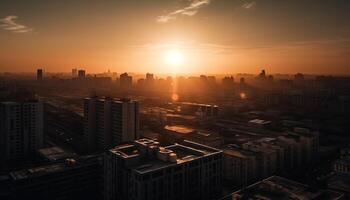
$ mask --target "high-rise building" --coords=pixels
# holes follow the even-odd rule
[[[124,88],[130,88],[132,85],[132,76],[130,76],[126,73],[124,73],[120,75],[120,86]]]
[[[78,71],[75,67],[73,70],[72,68],[72,77],[77,77],[78,75]]]
[[[42,147],[44,138],[43,133],[43,103],[36,100],[21,102],[4,102],[0,103],[0,161],[5,162],[18,161],[26,158],[34,153],[38,149]]]
[[[85,77],[85,70],[79,70],[78,73],[78,78],[84,79]]]
[[[133,141],[139,137],[139,117],[138,102],[127,99],[99,98],[95,97],[84,99],[84,118],[85,128],[84,132],[85,144],[88,151],[99,150],[104,150],[109,148],[122,142]]]
[[[222,166],[222,151],[213,148],[189,141],[185,141],[180,144],[175,144],[163,147],[157,141],[146,139],[140,139],[130,143],[124,144],[116,147],[108,151],[105,158],[105,193],[105,200],[115,200],[124,199],[137,200],[150,199],[175,200],[179,199],[186,200],[213,199],[217,198],[221,190]]]
[[[147,86],[151,87],[152,85],[153,87],[154,81],[154,75],[150,73],[147,73],[146,76],[146,80],[145,78]]]
[[[38,81],[43,80],[43,69],[37,69],[37,80],[40,80]]]

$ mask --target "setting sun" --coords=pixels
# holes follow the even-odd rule
[[[178,66],[182,65],[184,61],[184,57],[182,53],[178,50],[174,49],[175,50],[171,50],[166,53],[165,58],[165,62],[170,65],[174,66]]]

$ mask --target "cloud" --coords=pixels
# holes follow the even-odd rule
[[[190,2],[190,4],[186,7],[171,12],[165,15],[159,16],[158,17],[156,21],[159,23],[166,23],[170,21],[175,19],[180,16],[193,16],[197,14],[200,8],[210,4],[211,2],[211,0],[189,0]]]
[[[33,31],[33,29],[21,24],[17,23],[16,21],[18,18],[18,16],[10,15],[11,16],[7,16],[4,18],[0,19],[1,24],[0,25],[4,30],[10,31],[14,33],[25,33]]]
[[[250,1],[252,2],[247,2],[243,3],[242,8],[249,9],[251,9],[255,7],[256,6],[256,2],[254,1]]]

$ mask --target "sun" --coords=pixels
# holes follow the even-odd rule
[[[170,65],[172,66],[176,66],[177,67],[183,64],[184,60],[184,56],[183,56],[182,52],[177,49],[173,49],[166,52],[165,57],[165,62]]]

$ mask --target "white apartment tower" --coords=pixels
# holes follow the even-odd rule
[[[84,99],[84,114],[85,126],[84,135],[86,146],[88,151],[99,150],[104,150],[121,143],[122,142],[132,141],[139,138],[139,125],[138,102],[127,99],[99,98],[95,97]]]
[[[42,148],[44,139],[43,132],[43,103],[38,101],[28,101],[24,102],[1,102],[0,105],[0,153],[1,161],[5,162],[9,161],[17,161],[25,158],[33,154],[37,149]]]

